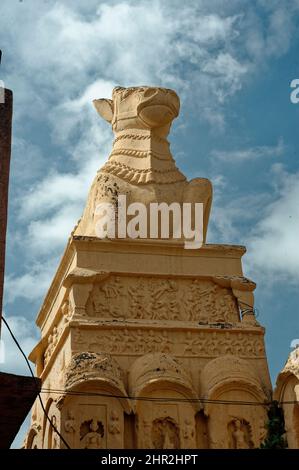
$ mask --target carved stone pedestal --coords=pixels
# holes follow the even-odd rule
[[[244,297],[251,293],[254,285],[242,276],[241,263],[244,248],[236,246],[207,245],[200,250],[190,251],[175,243],[153,242],[128,242],[100,240],[94,238],[74,237],[69,244],[37,320],[43,337],[29,357],[37,364],[37,372],[47,393],[42,395],[48,414],[72,448],[200,448],[257,447],[265,433],[266,410],[259,404],[268,399],[271,390],[264,347],[264,329],[256,323],[252,325],[241,321],[240,306]],[[64,447],[57,435],[48,424],[37,401],[32,418],[32,425],[27,441],[27,447],[49,448]],[[241,402],[256,402],[256,406],[243,404]]]

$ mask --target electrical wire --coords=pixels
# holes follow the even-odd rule
[[[48,414],[44,406],[42,399],[40,395],[40,389],[39,384],[37,381],[27,357],[13,333],[8,323],[4,317],[2,315],[2,320],[7,328],[11,336],[19,350],[24,358],[32,376],[34,380],[36,387],[39,400],[43,411],[50,425],[62,441],[67,448],[67,449],[71,449],[70,447],[64,438],[53,423]]]
[[[273,403],[272,401],[264,402],[253,401],[251,402],[247,401],[210,399],[201,397],[189,398],[180,398],[158,397],[134,396],[126,395],[122,395],[106,394],[97,392],[75,391],[69,391],[62,389],[41,388],[41,393],[53,394],[74,395],[72,396],[104,397],[122,399],[156,402],[170,402],[181,403],[179,402],[195,403],[199,402],[204,403],[216,404],[239,405],[258,406],[262,406],[266,407]],[[284,402],[279,402],[279,404],[299,404],[299,401],[286,401]]]
[[[204,398],[197,397],[193,398],[181,398],[159,397],[136,396],[122,395],[106,394],[95,392],[73,391],[69,391],[57,389],[52,389],[42,388],[40,393],[47,393],[69,395],[77,396],[100,397],[107,397],[112,398],[133,400],[140,401],[160,402],[167,403],[171,402],[180,403],[180,402],[187,403],[195,403],[199,402],[204,403],[229,404],[243,405],[264,406],[268,406],[270,402],[247,402],[243,401],[223,400],[216,400]]]

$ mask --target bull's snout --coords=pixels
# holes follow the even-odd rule
[[[151,127],[160,127],[169,124],[174,118],[178,116],[179,110],[179,99],[175,93],[167,90],[163,90],[155,88],[148,88],[144,93],[141,101],[138,106],[137,113],[140,119],[147,125]]]

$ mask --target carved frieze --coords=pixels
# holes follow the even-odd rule
[[[264,341],[262,335],[249,332],[224,331],[219,329],[219,331],[204,330],[198,331],[176,331],[156,329],[130,329],[122,328],[115,329],[81,330],[77,328],[72,331],[72,347],[75,352],[85,350],[85,351],[106,353],[114,355],[143,355],[151,353],[168,353],[180,357],[216,357],[229,354],[244,358],[265,357]]]
[[[195,279],[186,279],[142,278],[119,276],[112,275],[101,283],[95,284],[89,295],[86,306],[86,313],[88,317],[125,319],[130,318],[160,320],[174,320],[193,321],[203,323],[234,323],[239,321],[239,312],[236,300],[231,290],[218,285],[213,282]]]

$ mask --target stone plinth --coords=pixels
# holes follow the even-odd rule
[[[271,389],[264,346],[264,329],[256,323],[250,325],[239,317],[243,296],[252,295],[253,284],[242,276],[241,257],[245,251],[243,247],[233,246],[209,245],[192,253],[175,242],[172,246],[162,242],[135,242],[103,241],[88,237],[74,237],[69,244],[37,320],[43,338],[31,354],[31,358],[36,364],[45,389],[54,390],[44,397],[51,415],[71,447],[81,447],[88,444],[80,439],[80,428],[83,424],[86,433],[94,418],[98,424],[100,437],[97,445],[104,447],[155,447],[163,445],[185,447],[233,447],[237,445],[233,436],[238,421],[245,434],[247,447],[257,447],[264,435],[265,410],[260,406],[219,405],[215,400],[261,402],[269,400]],[[46,425],[46,434],[37,433],[34,441],[38,447],[60,446],[59,440]],[[37,402],[34,413],[34,427],[43,430],[43,415]],[[168,444],[163,441],[166,430],[170,435]],[[142,401],[139,397],[151,397],[157,401]],[[170,401],[168,405],[158,401],[167,397]],[[44,440],[47,433],[52,435],[52,441]],[[210,402],[196,401],[199,396]]]

